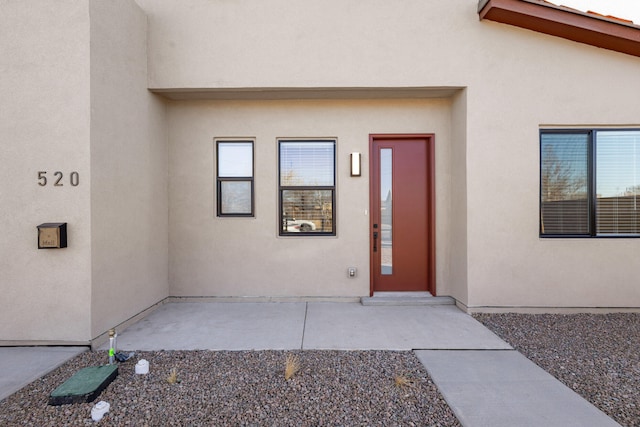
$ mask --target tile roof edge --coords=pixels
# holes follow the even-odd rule
[[[632,27],[640,30],[640,23],[635,23],[632,20],[611,15],[608,15],[590,10],[585,11],[571,7],[554,3],[547,0],[518,0],[523,2],[530,3],[552,8],[570,13],[578,14],[584,16],[613,23]],[[483,8],[490,0],[479,0]]]
[[[562,6],[558,6],[545,0],[480,0],[478,4],[480,8],[478,12],[480,20],[488,20],[507,24],[545,34],[562,38],[618,52],[640,57],[640,26],[623,21],[576,10]]]

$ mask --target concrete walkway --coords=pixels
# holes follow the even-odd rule
[[[0,400],[4,399],[45,374],[53,370],[72,358],[84,351],[88,351],[88,347],[0,347]]]
[[[178,302],[165,304],[142,320],[118,332],[118,350],[282,350],[305,349],[360,350],[414,350],[463,426],[613,426],[618,425],[588,402],[531,362],[474,319],[453,306],[364,306],[358,303],[299,302],[287,303]],[[0,397],[5,397],[30,381],[51,370],[57,365],[33,363],[25,371],[23,361],[9,358],[0,348],[0,367],[24,374],[26,381],[16,388],[16,383],[0,382]],[[46,352],[47,348],[23,348],[23,352]],[[0,370],[0,378],[4,378],[4,371]],[[69,353],[67,359],[78,353]]]
[[[516,351],[446,351],[420,350],[416,353],[447,402],[458,418],[464,426],[573,427],[602,427],[619,425],[610,418],[572,390]]]

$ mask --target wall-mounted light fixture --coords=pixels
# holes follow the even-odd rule
[[[361,176],[361,153],[355,152],[351,154],[351,176],[353,177],[357,177]]]

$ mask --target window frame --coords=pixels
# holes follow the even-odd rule
[[[637,233],[616,234],[610,233],[598,233],[597,224],[597,205],[598,201],[597,192],[597,134],[600,132],[640,132],[640,128],[546,128],[539,131],[539,194],[538,198],[539,208],[539,237],[544,239],[565,238],[597,238],[612,239],[629,238],[631,239],[640,238],[640,231]],[[567,233],[547,234],[543,233],[543,134],[566,135],[588,135],[587,152],[587,197],[588,229],[586,233],[573,234]]]
[[[215,158],[216,180],[216,217],[241,217],[250,218],[255,217],[255,187],[254,183],[255,179],[255,140],[247,138],[236,139],[230,138],[215,138]],[[220,144],[250,144],[251,148],[251,176],[220,176]],[[225,213],[222,211],[223,193],[222,188],[223,184],[229,182],[248,182],[250,185],[250,212],[238,213],[239,212]]]
[[[324,237],[337,235],[336,218],[337,159],[337,138],[277,138],[277,176],[278,198],[278,216],[277,218],[278,236],[282,237],[309,236]],[[331,143],[333,148],[332,171],[333,185],[282,185],[282,167],[281,163],[282,153],[282,145],[287,143]],[[286,220],[283,210],[283,195],[285,191],[296,191],[294,190],[309,191],[331,191],[331,218],[332,230],[328,232],[322,231],[306,231],[293,232],[287,231]]]

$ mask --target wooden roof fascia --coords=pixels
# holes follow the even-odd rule
[[[478,6],[478,13],[481,21],[485,19],[507,24],[566,39],[635,56],[640,57],[640,27],[621,20],[583,12],[549,3],[541,0],[480,0]]]

